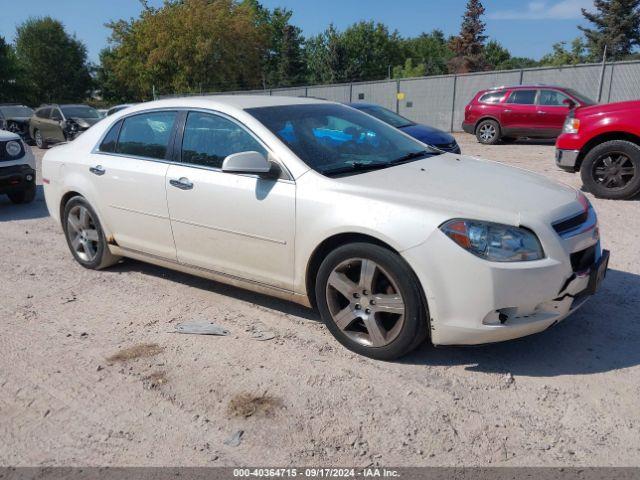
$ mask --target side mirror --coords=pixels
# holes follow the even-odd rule
[[[574,109],[576,106],[576,102],[575,102],[571,99],[567,98],[562,101],[562,103],[565,105],[570,109]]]
[[[242,173],[263,174],[268,173],[271,169],[271,164],[261,153],[254,151],[249,151],[245,152],[241,152],[227,156],[224,160],[222,166],[222,171],[232,173]]]

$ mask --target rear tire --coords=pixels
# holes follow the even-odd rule
[[[26,188],[26,189],[16,193],[8,194],[10,201],[15,204],[24,204],[31,203],[35,199],[36,193],[36,188],[35,184],[32,184]]]
[[[118,262],[121,259],[110,252],[106,239],[97,215],[89,203],[82,196],[77,196],[70,199],[65,205],[62,220],[63,228],[69,248],[75,260],[85,268],[97,270],[108,267]]]
[[[493,145],[499,142],[501,137],[501,132],[499,123],[497,121],[488,119],[489,120],[484,120],[479,123],[476,128],[476,136],[479,142],[486,145]]]
[[[47,149],[48,147],[47,143],[39,129],[35,129],[34,131],[34,135],[33,135],[36,146],[41,149]]]
[[[428,311],[423,301],[419,281],[407,263],[397,254],[383,247],[367,243],[353,243],[337,248],[326,257],[319,268],[316,279],[315,295],[319,311],[329,330],[342,345],[359,354],[379,360],[392,360],[407,354],[424,342],[428,335]]]
[[[632,142],[621,140],[613,140],[596,146],[585,156],[580,169],[582,181],[586,189],[597,197],[608,199],[629,199],[640,193],[640,146]]]

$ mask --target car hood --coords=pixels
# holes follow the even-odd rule
[[[7,142],[5,141],[18,140],[21,138],[15,133],[14,133],[4,130],[0,130],[0,141]]]
[[[640,101],[627,101],[623,102],[618,102],[606,104],[601,104],[577,108],[575,112],[576,117],[582,116],[606,114],[623,110],[640,110]]]
[[[102,119],[98,118],[89,118],[71,117],[71,119],[77,123],[81,128],[88,128],[97,123]]]
[[[448,145],[455,141],[453,136],[445,132],[426,125],[414,124],[406,127],[402,127],[401,130],[411,136],[425,143],[432,145]]]
[[[525,170],[471,157],[451,154],[443,154],[389,168],[334,179],[360,197],[368,197],[373,201],[383,201],[442,214],[446,218],[462,217],[520,225],[524,219],[543,220],[548,223],[581,212],[581,207],[577,199],[577,192],[571,187],[551,181],[542,176]]]

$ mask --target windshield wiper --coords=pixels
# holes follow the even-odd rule
[[[366,163],[358,162],[354,162],[349,164],[335,168],[331,169],[322,170],[321,173],[325,175],[336,175],[344,173],[348,173],[356,171],[361,172],[374,170],[389,167],[391,162]]]
[[[437,154],[433,151],[422,150],[417,152],[412,152],[402,156],[392,161],[388,162],[388,165],[395,165],[430,155]]]

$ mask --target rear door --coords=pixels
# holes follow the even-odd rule
[[[536,131],[537,127],[536,103],[537,89],[521,89],[517,90],[513,90],[505,101],[501,124],[504,135],[526,135]]]
[[[175,249],[168,212],[165,183],[177,115],[177,111],[152,111],[129,116],[117,122],[107,133],[97,150],[90,155],[89,164],[83,167],[88,169],[99,198],[101,212],[119,247],[176,261]]]
[[[49,138],[56,142],[64,142],[66,139],[62,129],[62,125],[64,118],[61,111],[58,107],[52,107],[51,112],[50,118],[48,121],[48,138]]]
[[[553,137],[558,136],[561,132],[564,122],[569,111],[569,107],[562,102],[570,98],[563,93],[559,91],[551,89],[541,89],[538,98],[537,106],[538,128],[547,135]]]

